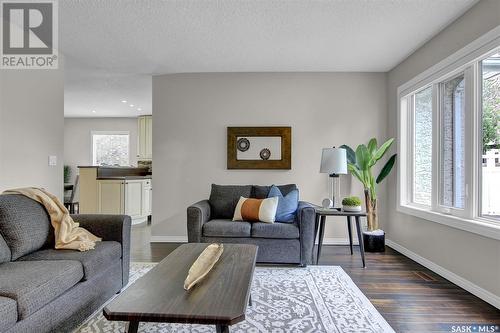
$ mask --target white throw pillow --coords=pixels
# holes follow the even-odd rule
[[[279,198],[277,197],[262,199],[240,197],[240,198],[234,212],[233,221],[261,222],[270,223],[274,223],[275,221],[276,214]]]

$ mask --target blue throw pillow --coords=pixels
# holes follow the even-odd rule
[[[275,221],[280,222],[285,222],[287,223],[294,222],[295,214],[298,207],[299,193],[298,189],[294,189],[285,196],[281,192],[277,186],[273,185],[270,190],[268,194],[268,198],[274,197],[278,197],[278,204]]]

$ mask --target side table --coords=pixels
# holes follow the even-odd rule
[[[329,216],[341,216],[347,218],[348,233],[349,237],[350,249],[351,255],[353,255],[353,246],[351,224],[351,220],[353,216],[355,219],[356,229],[358,237],[359,244],[363,268],[366,267],[365,262],[365,257],[363,239],[361,231],[360,221],[361,217],[366,217],[366,212],[350,212],[344,211],[339,208],[333,208],[325,209],[317,206],[316,212],[315,237],[318,233],[318,226],[319,228],[319,242],[317,252],[316,261],[316,265],[318,264],[321,253],[323,242],[326,217]],[[314,263],[314,257],[313,260]]]

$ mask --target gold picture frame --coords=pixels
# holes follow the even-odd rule
[[[292,134],[291,127],[227,127],[227,169],[276,169],[291,170],[291,136]],[[273,152],[266,148],[262,149],[260,153],[260,159],[238,159],[238,151],[243,152],[247,150],[250,144],[248,138],[255,138],[253,137],[264,138],[274,138],[279,137],[281,141],[279,154],[281,159],[269,159]],[[242,140],[238,144],[238,137]]]

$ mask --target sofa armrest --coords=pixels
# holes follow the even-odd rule
[[[131,222],[130,216],[126,215],[86,214],[76,214],[71,216],[75,222],[96,236],[101,237],[103,241],[115,241],[121,243],[122,247],[122,286],[125,286],[128,282],[129,277],[130,255],[130,244]]]
[[[297,220],[300,232],[301,252],[301,264],[303,265],[312,264],[312,255],[314,247],[315,237],[316,209],[314,205],[308,202],[300,201],[298,206],[297,213]]]
[[[187,224],[188,242],[193,243],[197,243],[201,242],[202,230],[203,224],[207,222],[211,219],[211,208],[208,200],[202,200],[192,205],[187,208]]]

